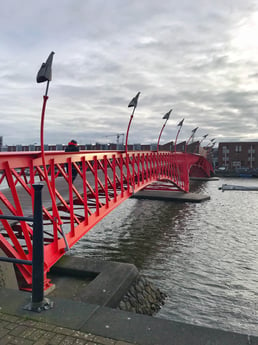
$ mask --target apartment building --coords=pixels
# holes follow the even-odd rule
[[[224,167],[229,170],[244,169],[258,169],[258,142],[223,142],[219,143],[218,150],[218,167]]]

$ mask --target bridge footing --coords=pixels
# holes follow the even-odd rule
[[[187,193],[175,191],[157,190],[142,190],[133,195],[133,198],[144,199],[165,200],[175,201],[188,202],[192,202],[196,203],[201,202],[208,200],[210,200],[210,196],[208,195],[199,194],[195,193]]]
[[[14,268],[12,263],[6,262],[0,262],[0,288],[7,288],[19,290],[18,289],[17,279]],[[5,253],[0,249],[0,256],[5,257],[6,257]]]
[[[113,308],[118,308],[122,310],[136,312],[142,314],[153,315],[159,310],[165,299],[166,295],[140,274],[136,267],[131,264],[76,257],[67,255],[60,259],[51,269],[50,277],[56,288],[50,295],[50,297],[54,296],[61,297],[70,298],[78,301],[96,304]]]

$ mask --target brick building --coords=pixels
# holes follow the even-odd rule
[[[219,143],[218,152],[218,166],[227,168],[228,170],[245,169],[258,169],[258,142],[225,142]]]

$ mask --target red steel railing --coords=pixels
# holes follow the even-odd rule
[[[138,191],[149,186],[155,182],[164,180],[171,183],[174,190],[189,192],[189,173],[192,166],[204,171],[207,177],[212,169],[205,159],[198,155],[183,153],[137,151],[133,152],[96,152],[83,151],[74,153],[57,151],[45,152],[47,176],[43,168],[41,152],[0,152],[0,214],[20,216],[33,215],[34,191],[32,185],[40,180],[45,185],[42,192],[43,202],[44,236],[44,269],[45,289],[50,285],[47,274],[52,265],[72,246],[96,224],[121,203]],[[32,260],[32,245],[33,233],[32,224],[25,221],[15,222],[1,220],[0,227],[0,246],[7,256],[19,259]],[[31,289],[31,282],[32,274],[30,266],[22,265],[17,265],[20,277],[19,286],[23,289]],[[74,181],[72,176],[76,170],[77,175]]]

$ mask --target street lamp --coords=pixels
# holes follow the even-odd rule
[[[200,153],[200,147],[202,142],[207,138],[208,134],[204,134],[206,135],[203,135],[202,139],[200,141],[198,146],[198,150],[199,152],[197,153]],[[197,150],[197,145],[196,148],[194,152],[195,154]]]
[[[203,136],[199,144],[199,145],[207,138],[208,134],[204,135]]]
[[[178,124],[177,126],[179,127],[176,137],[175,141],[175,145],[174,152],[176,152],[176,145],[179,134],[183,125],[184,119],[182,119]]]
[[[168,120],[173,109],[170,109],[169,112],[166,113],[163,117],[163,119],[167,120],[164,122],[166,123],[164,123],[159,135],[157,146],[157,153],[159,150],[159,145],[161,136],[164,129]]]
[[[43,168],[45,176],[45,179],[50,195],[52,201],[53,213],[54,218],[58,220],[58,225],[60,226],[60,230],[65,242],[66,250],[70,249],[69,248],[67,240],[62,228],[63,223],[61,219],[58,211],[54,194],[49,181],[48,174],[45,161],[44,140],[44,120],[45,116],[46,104],[48,99],[48,95],[49,83],[52,79],[52,64],[53,60],[54,52],[51,52],[47,59],[45,63],[42,63],[40,70],[38,72],[36,79],[37,83],[47,82],[45,93],[43,97],[43,103],[41,115],[40,141],[41,148],[41,152]]]
[[[41,147],[43,165],[45,164],[44,149],[44,121],[46,105],[48,98],[48,93],[49,83],[52,79],[52,64],[53,60],[54,52],[51,52],[45,63],[42,63],[42,65],[37,75],[37,83],[47,82],[45,93],[43,97],[43,103],[41,117],[40,141]]]
[[[195,127],[197,128],[193,129],[191,134],[187,142],[186,141],[185,149],[185,153],[187,151],[187,147],[190,141],[190,140],[194,138],[194,135],[199,127]]]
[[[129,107],[133,107],[133,109],[130,119],[127,129],[126,137],[125,148],[126,154],[128,150],[128,148],[127,150],[128,142],[128,138],[130,126],[132,121],[135,110],[137,106],[138,100],[140,93],[139,91],[136,95],[131,101],[128,106]]]

